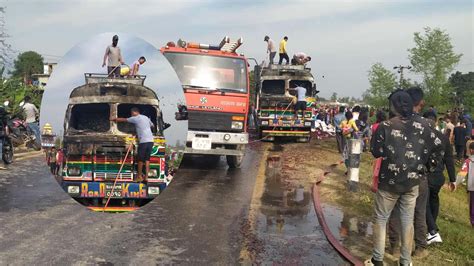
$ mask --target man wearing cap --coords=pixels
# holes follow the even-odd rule
[[[269,55],[269,64],[274,64],[274,60],[276,53],[276,47],[274,42],[269,36],[265,36],[264,41],[268,42],[267,43],[267,52]]]
[[[440,158],[431,157],[432,154],[437,154],[438,149],[442,149],[441,140],[433,134],[427,121],[419,116],[413,114],[413,99],[406,91],[398,90],[389,96],[391,119],[380,123],[371,141],[371,151],[375,158],[383,158],[380,170],[380,176],[374,204],[375,222],[373,227],[374,241],[373,256],[365,265],[383,265],[385,249],[386,225],[392,211],[396,208],[400,212],[401,232],[401,248],[400,265],[410,265],[413,239],[415,205],[419,192],[420,179],[430,168],[428,162],[437,162]]]
[[[114,35],[112,39],[112,44],[108,46],[107,47],[103,58],[103,62],[102,67],[105,67],[106,63],[106,60],[108,60],[107,69],[109,77],[119,77],[121,68],[120,69],[121,64],[125,64],[122,57],[120,48],[118,46],[118,41],[119,39],[117,35]]]

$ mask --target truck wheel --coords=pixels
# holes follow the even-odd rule
[[[236,168],[240,168],[241,164],[243,160],[243,156],[242,155],[238,156],[232,155],[227,155],[226,157],[227,163],[229,167],[230,168],[234,169]]]

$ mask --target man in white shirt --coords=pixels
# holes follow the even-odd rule
[[[41,145],[40,134],[39,126],[37,122],[37,117],[39,117],[39,111],[35,105],[31,103],[30,104],[31,99],[28,95],[24,98],[24,102],[23,109],[25,117],[25,122],[27,123],[29,130],[30,130],[34,133],[35,137],[35,141],[39,146]]]
[[[274,64],[274,58],[276,54],[276,47],[274,42],[269,36],[265,36],[264,41],[266,41],[268,45],[267,46],[267,52],[269,55],[269,64]]]
[[[139,143],[137,151],[138,167],[138,174],[137,181],[147,181],[150,168],[150,158],[152,151],[154,143],[154,137],[151,128],[155,126],[148,117],[140,114],[140,110],[136,107],[131,108],[131,117],[127,118],[111,118],[110,121],[123,122],[127,122],[135,125],[137,136]],[[145,164],[145,171],[144,178],[142,178],[143,170],[143,164]]]
[[[300,109],[301,110],[303,115],[303,119],[304,119],[307,105],[306,100],[306,88],[298,85],[293,89],[296,91],[297,101],[294,107],[295,115],[295,119],[298,119],[298,115]]]
[[[146,58],[143,56],[141,56],[138,60],[133,63],[130,70],[129,76],[133,76],[138,75],[139,70],[140,66],[146,62]]]
[[[295,54],[294,55],[292,60],[292,64],[295,65],[304,65],[310,61],[311,61],[311,57],[301,52],[299,52]]]

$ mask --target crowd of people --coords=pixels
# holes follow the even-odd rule
[[[373,257],[365,263],[369,265],[382,265],[385,251],[385,241],[387,233],[390,245],[388,249],[391,254],[399,256],[401,265],[410,265],[412,256],[422,258],[428,255],[427,245],[443,242],[436,222],[439,212],[439,193],[446,180],[444,172],[448,174],[448,186],[451,191],[455,190],[460,181],[455,172],[455,164],[463,164],[462,171],[467,178],[467,188],[470,193],[470,222],[474,228],[474,137],[471,118],[466,111],[458,109],[448,111],[441,117],[434,106],[425,109],[422,88],[414,87],[406,90],[398,90],[389,95],[389,110],[375,110],[359,106],[349,107],[341,106],[336,111],[334,107],[321,110],[321,119],[335,127],[338,149],[348,166],[348,139],[360,139],[365,150],[371,152],[374,157],[374,187],[375,197],[374,210],[375,216]],[[453,157],[453,146],[457,155]]]

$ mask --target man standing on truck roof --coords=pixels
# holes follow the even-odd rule
[[[133,76],[138,75],[139,70],[140,66],[146,62],[146,58],[143,56],[140,57],[140,58],[131,65],[131,67],[130,71],[129,76]]]
[[[295,119],[298,120],[298,114],[299,110],[302,110],[303,117],[303,121],[304,120],[306,109],[307,104],[306,101],[306,88],[303,87],[299,85],[298,84],[294,90],[296,91],[297,101],[294,107],[295,115]]]
[[[279,64],[281,65],[284,59],[286,60],[286,64],[288,65],[290,60],[289,59],[287,52],[286,46],[287,44],[288,38],[286,35],[281,41],[279,45]]]
[[[268,45],[267,46],[267,52],[269,55],[269,64],[274,64],[274,60],[276,53],[276,47],[274,42],[269,36],[265,36],[264,41],[266,41]]]
[[[137,154],[138,164],[138,176],[136,181],[147,181],[150,169],[150,165],[149,163],[154,141],[153,133],[152,133],[151,129],[154,125],[148,117],[140,114],[140,110],[136,107],[132,107],[131,110],[131,117],[127,118],[110,118],[111,121],[120,122],[126,122],[134,124],[136,128],[136,131],[139,142]],[[143,170],[143,164],[145,164],[145,173],[144,178],[142,178]]]
[[[118,77],[120,76],[121,64],[125,64],[122,57],[120,48],[118,46],[118,39],[119,41],[118,35],[114,35],[112,39],[112,44],[108,46],[107,47],[103,58],[103,62],[102,67],[105,67],[106,63],[106,60],[108,60],[107,69],[109,77]]]

